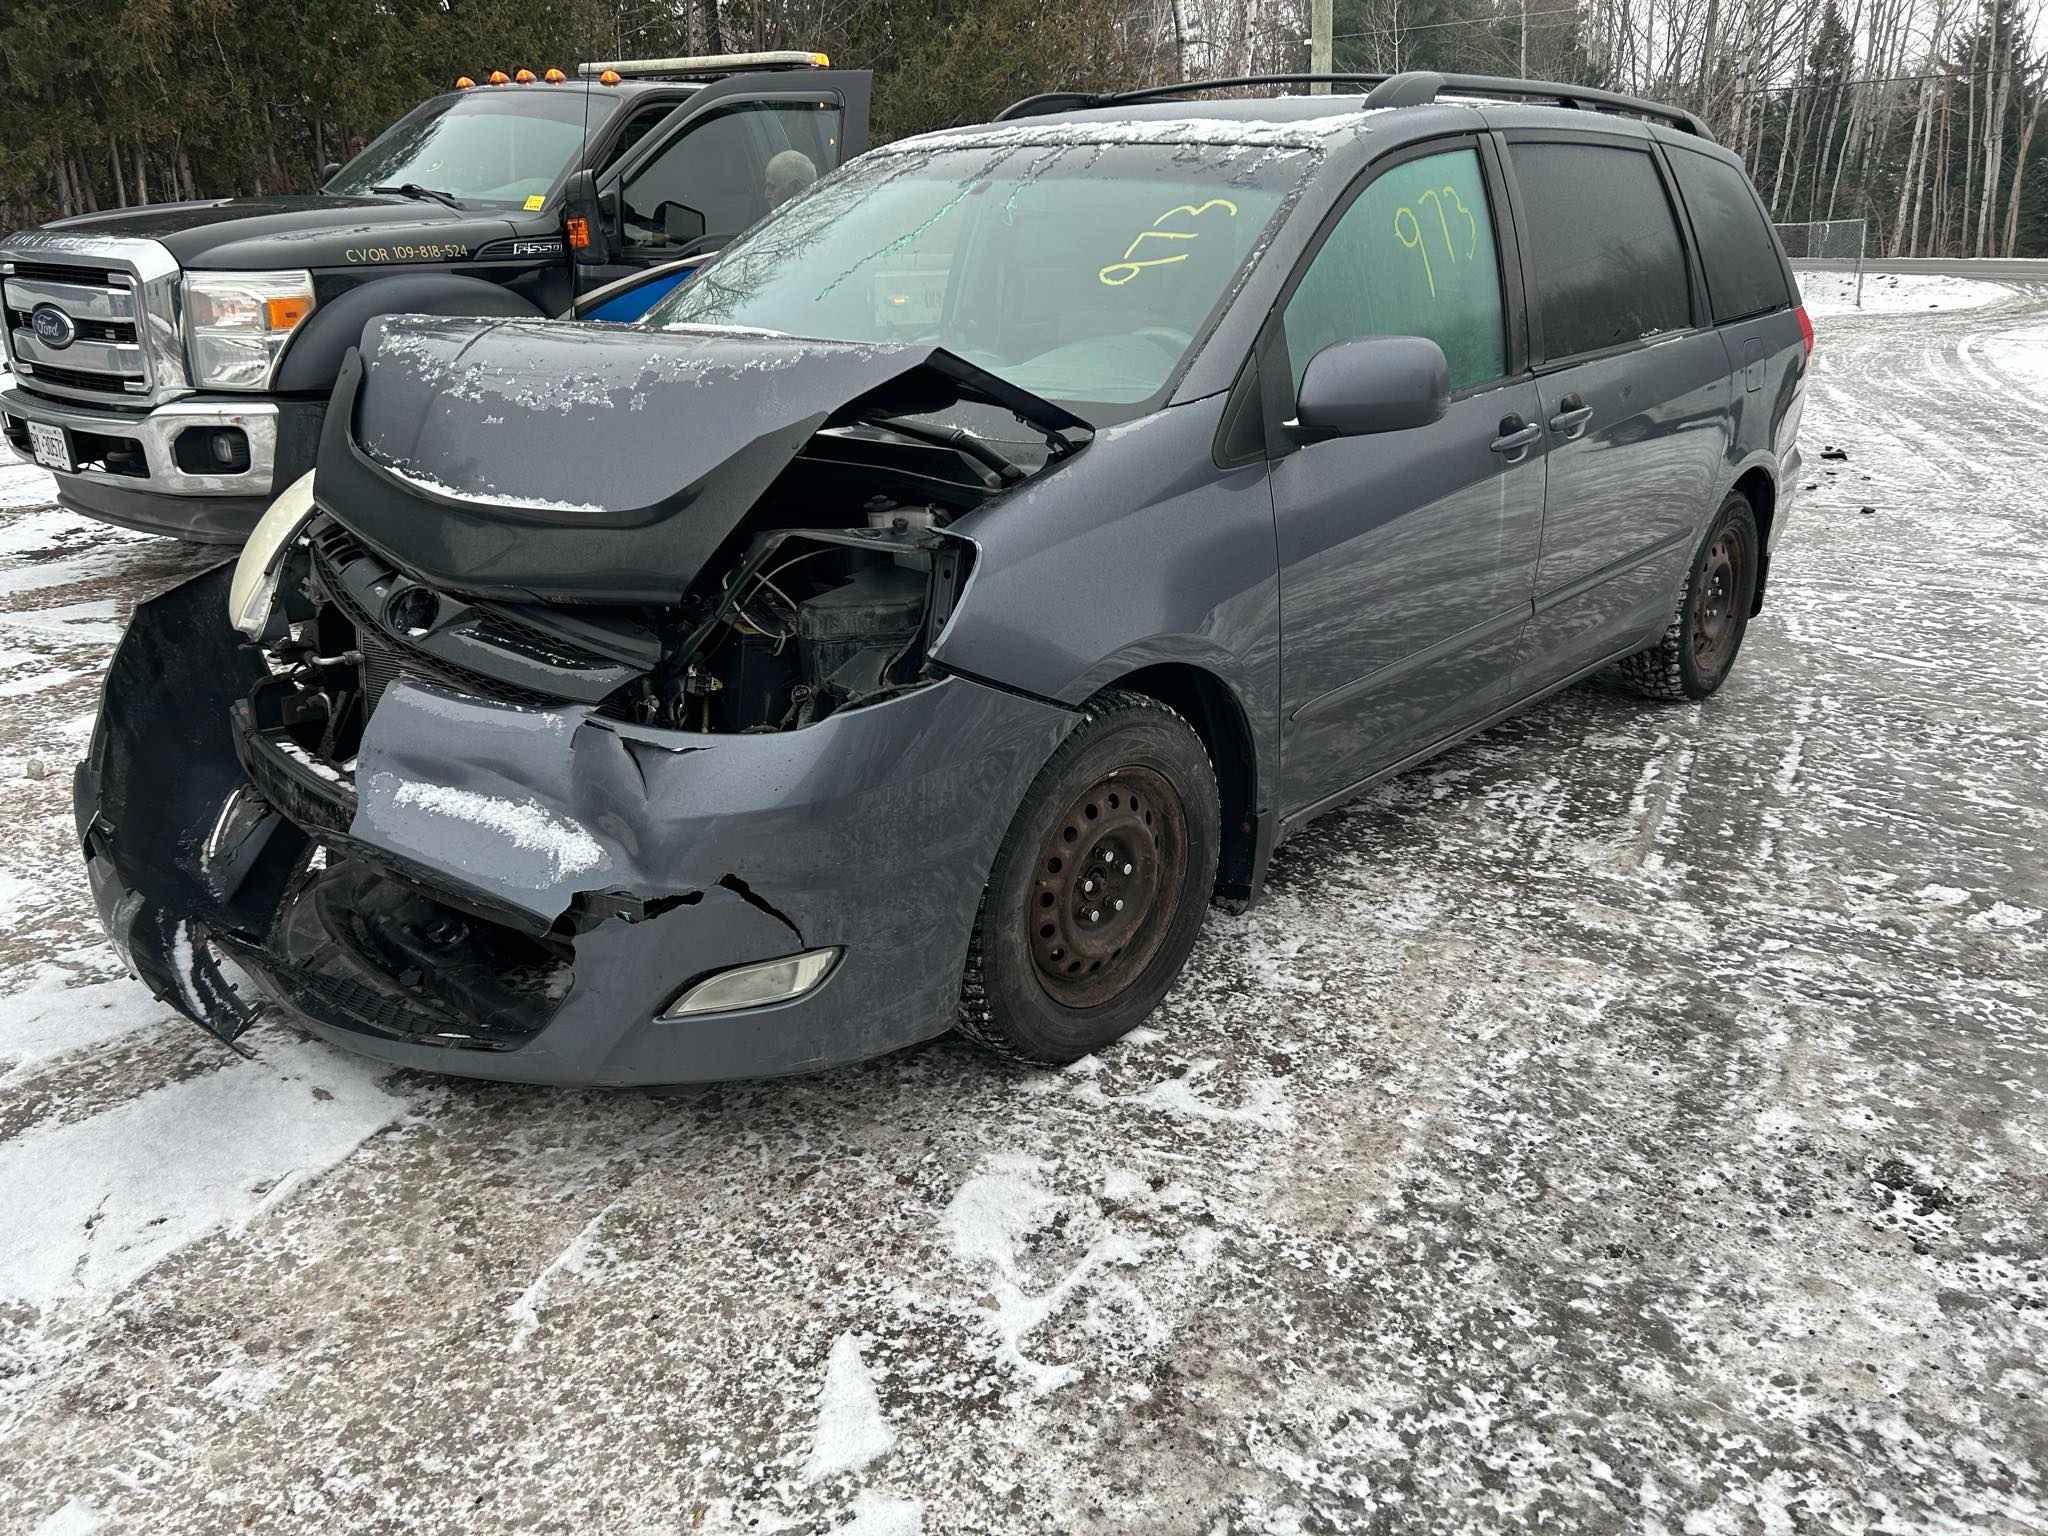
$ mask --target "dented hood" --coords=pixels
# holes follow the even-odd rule
[[[337,385],[319,454],[316,496],[340,521],[416,575],[481,595],[512,598],[655,603],[674,601],[819,429],[871,416],[927,414],[972,401],[1006,409],[1048,433],[1087,429],[1082,419],[935,346],[825,342],[749,332],[616,328],[564,322],[463,320],[412,316],[373,321]]]

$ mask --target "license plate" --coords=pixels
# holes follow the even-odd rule
[[[63,428],[28,421],[27,426],[33,456],[36,462],[55,470],[70,473],[73,467],[66,434]]]

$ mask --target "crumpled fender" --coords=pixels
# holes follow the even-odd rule
[[[545,928],[580,894],[618,894],[656,905],[723,887],[782,919],[806,945],[867,937],[908,944],[922,922],[951,925],[977,901],[998,842],[1032,776],[1078,717],[1068,710],[952,677],[885,701],[842,712],[799,731],[707,736],[613,721],[582,706],[527,708],[479,701],[403,680],[386,690],[363,738],[356,771],[358,802],[349,837],[414,869],[433,872]]]

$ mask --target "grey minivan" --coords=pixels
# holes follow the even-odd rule
[[[1730,675],[1787,517],[1813,332],[1741,163],[1684,112],[1566,85],[1415,74],[1334,82],[1341,94],[1183,101],[1197,86],[1024,101],[998,120],[873,151],[782,207],[631,327],[400,316],[371,323],[335,390],[315,474],[282,497],[240,559],[141,606],[116,656],[75,802],[93,887],[110,935],[156,993],[227,1039],[271,996],[320,1035],[396,1063],[496,1078],[615,1085],[785,1073],[865,1057],[955,1029],[1022,1059],[1063,1063],[1118,1039],[1159,1003],[1192,949],[1208,903],[1254,901],[1273,846],[1322,810],[1606,665],[1659,698],[1706,699]]]

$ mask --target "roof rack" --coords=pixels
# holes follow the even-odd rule
[[[578,76],[592,79],[609,72],[628,78],[702,78],[748,71],[830,67],[827,54],[805,50],[780,50],[776,51],[699,56],[583,62],[576,67]]]
[[[1592,87],[1493,76],[1412,71],[1397,74],[1359,73],[1279,74],[1202,79],[1112,93],[1054,92],[1024,98],[998,114],[997,120],[1138,103],[1219,88],[1295,84],[1324,84],[1368,87],[1365,102],[1367,108],[1416,106],[1432,103],[1444,96],[1507,98],[1582,110],[1633,115],[1668,124],[1706,140],[1713,138],[1700,117],[1679,108]]]

